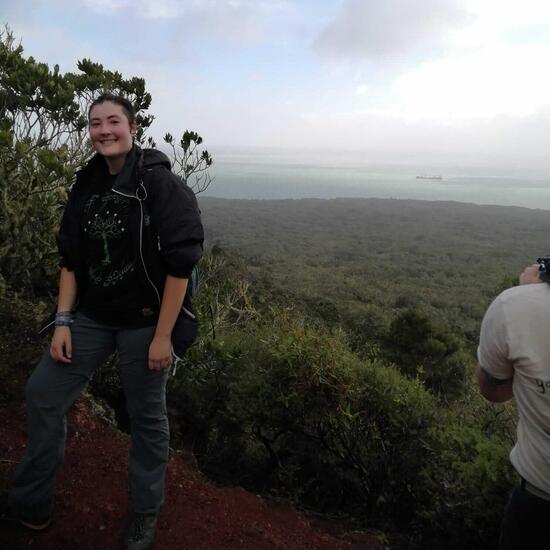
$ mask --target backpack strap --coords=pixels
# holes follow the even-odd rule
[[[150,233],[151,230],[151,219],[148,202],[150,194],[145,184],[145,181],[148,171],[143,168],[143,154],[138,157],[136,169],[136,173],[138,180],[145,189],[146,193],[145,199],[141,200],[143,211],[145,226]],[[199,288],[200,274],[200,270],[198,264],[195,264],[189,277],[188,282],[188,291],[191,298],[195,296]]]

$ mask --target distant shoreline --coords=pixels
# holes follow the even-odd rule
[[[453,200],[443,199],[427,199],[405,198],[381,197],[333,197],[329,198],[319,197],[307,197],[295,198],[291,197],[283,198],[241,198],[221,197],[200,194],[198,197],[199,202],[207,202],[224,201],[236,203],[241,202],[246,203],[257,202],[262,204],[269,203],[285,203],[289,202],[298,203],[320,202],[325,203],[330,201],[334,201],[339,203],[346,202],[354,204],[358,201],[365,202],[377,202],[428,203],[432,203],[440,205],[458,205],[466,207],[528,210],[545,212],[550,211],[550,208],[537,208],[529,206],[510,205],[506,205],[490,203],[479,203]]]

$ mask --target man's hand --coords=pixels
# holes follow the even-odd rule
[[[520,276],[519,280],[521,285],[528,284],[542,283],[543,282],[539,277],[539,264],[536,263],[526,267]]]
[[[71,363],[72,359],[72,341],[70,328],[67,326],[57,326],[55,329],[52,339],[50,349],[50,354],[53,359],[58,362]]]
[[[150,370],[160,370],[164,368],[168,368],[171,364],[172,360],[172,346],[170,337],[163,335],[155,335],[149,347],[149,358],[148,365]]]

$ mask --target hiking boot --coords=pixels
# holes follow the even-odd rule
[[[43,531],[50,525],[51,521],[49,516],[42,517],[34,516],[25,516],[13,510],[9,503],[9,493],[6,491],[0,491],[0,521],[5,522],[19,523],[21,525],[33,531]]]
[[[124,550],[150,550],[153,545],[158,517],[158,514],[148,514],[134,513],[131,522],[124,535]]]

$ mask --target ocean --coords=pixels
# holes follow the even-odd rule
[[[364,159],[359,154],[339,155],[312,153],[232,153],[216,153],[211,171],[214,180],[203,196],[238,199],[263,199],[336,198],[340,197],[414,199],[440,201],[456,201],[468,203],[526,207],[550,210],[550,171],[536,170],[529,167],[499,168],[488,166],[463,166],[456,164],[388,164]],[[418,179],[418,176],[441,176],[442,179]]]

